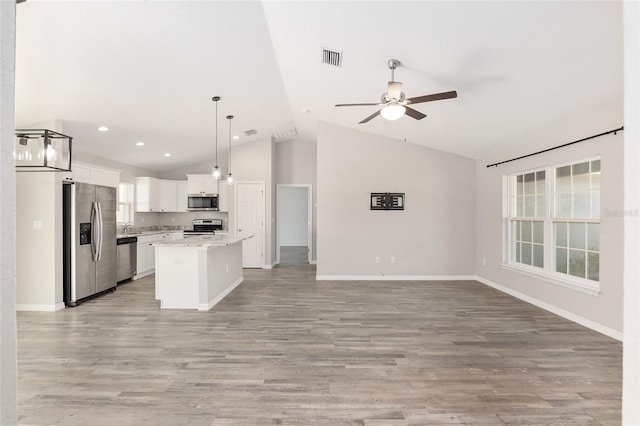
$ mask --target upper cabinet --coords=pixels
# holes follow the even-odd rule
[[[120,173],[121,172],[102,168],[92,165],[74,162],[72,164],[72,177],[73,181],[78,182],[87,183],[112,187],[118,187],[120,179]]]
[[[136,212],[187,212],[187,181],[182,181],[164,180],[151,177],[135,177]]]
[[[212,174],[199,174],[195,175],[189,174],[187,177],[187,186],[188,194],[218,194],[218,183],[215,179]]]

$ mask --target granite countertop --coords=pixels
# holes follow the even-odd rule
[[[189,247],[225,247],[242,241],[254,237],[254,235],[244,236],[246,235],[226,234],[220,234],[218,235],[199,235],[171,241],[162,241],[151,244],[154,246]]]
[[[183,230],[153,230],[151,231],[135,232],[124,234],[117,234],[116,237],[117,238],[134,237],[138,237],[148,235],[160,234],[171,233],[181,233],[182,235]]]

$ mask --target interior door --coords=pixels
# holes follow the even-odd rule
[[[116,286],[116,251],[116,188],[101,186],[96,186],[96,201],[100,204],[100,208],[102,216],[102,245],[100,253],[100,258],[97,263],[96,276],[96,292],[100,292]]]
[[[236,206],[237,218],[236,223],[238,235],[254,235],[254,237],[243,241],[242,254],[242,263],[244,268],[261,268],[264,264],[264,183],[245,183],[237,182],[237,197]]]
[[[72,188],[73,196],[71,203],[73,208],[71,221],[74,229],[73,235],[74,239],[73,243],[74,249],[72,257],[73,267],[75,270],[75,278],[72,284],[71,295],[71,301],[76,301],[94,294],[96,290],[95,280],[96,272],[96,264],[93,260],[92,255],[93,234],[92,213],[92,205],[95,200],[95,185],[80,183],[75,183]]]

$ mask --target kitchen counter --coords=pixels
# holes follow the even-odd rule
[[[202,311],[207,311],[211,309],[243,281],[242,258],[242,241],[254,236],[248,236],[232,234],[230,235],[200,235],[174,240],[152,242],[155,249],[155,281],[156,299],[160,301],[160,308],[165,309],[196,309]]]
[[[151,244],[157,246],[188,247],[225,247],[242,241],[254,237],[253,235],[246,236],[234,234],[218,234],[214,235],[198,235],[170,241],[162,241]]]

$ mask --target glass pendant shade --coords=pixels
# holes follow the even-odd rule
[[[406,109],[403,105],[397,104],[391,104],[386,106],[381,110],[381,114],[385,119],[390,120],[397,120],[401,118],[405,113]]]
[[[228,174],[226,179],[228,184],[231,185],[233,184],[233,178],[231,173]]]
[[[212,169],[212,173],[213,177],[217,180],[220,180],[221,176],[221,172],[218,166],[217,165]]]

